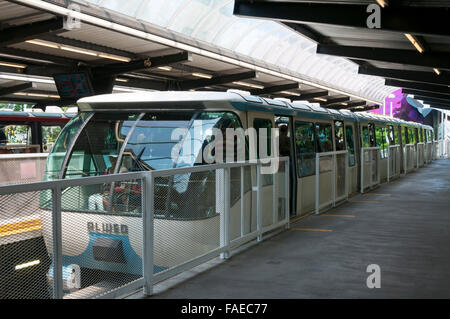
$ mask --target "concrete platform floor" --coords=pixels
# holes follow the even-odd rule
[[[369,193],[352,197],[350,201],[319,216],[311,215],[292,224],[290,229],[242,252],[225,261],[216,261],[216,265],[202,272],[192,272],[189,279],[161,292],[156,289],[153,298],[342,298],[450,298],[450,160],[438,160],[424,168],[383,185]],[[366,284],[367,277],[372,274],[366,271],[369,264],[378,264],[381,270],[381,288],[369,289]]]

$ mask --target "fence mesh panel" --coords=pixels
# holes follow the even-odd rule
[[[47,158],[47,154],[43,154],[36,157],[34,153],[30,156],[2,155],[0,157],[0,185],[15,184],[35,182],[42,180]]]
[[[0,299],[47,299],[53,297],[53,289],[47,275],[52,261],[52,256],[45,243],[52,242],[52,234],[44,234],[45,226],[51,223],[51,215],[43,213],[39,206],[40,192],[25,192],[8,195],[0,195]],[[50,208],[52,198],[48,197]]]
[[[216,179],[220,182],[223,178],[223,173],[216,173],[213,169],[206,172],[178,174],[169,176],[155,177],[154,182],[154,192],[155,196],[154,203],[154,256],[155,272],[174,267],[219,247],[220,235],[219,227],[220,223],[220,216],[224,208],[223,183],[216,183]]]
[[[109,292],[123,285],[142,277],[142,251],[143,241],[141,205],[142,201],[141,180],[127,180],[127,181],[70,187],[62,190],[62,222],[63,274],[64,292],[66,298],[93,298]]]

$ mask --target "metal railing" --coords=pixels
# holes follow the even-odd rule
[[[361,150],[361,188],[360,192],[363,194],[366,188],[371,188],[379,184],[380,184],[380,147],[362,147]]]
[[[418,158],[415,144],[406,144],[404,147],[404,174],[406,174],[411,171],[417,168],[418,166]]]
[[[424,143],[421,142],[416,144],[416,168],[423,167],[425,163],[425,143]]]
[[[332,152],[328,152],[316,153],[315,176],[315,213],[319,215],[320,209],[329,206],[334,207],[339,200],[348,199],[349,192],[348,190],[349,186],[348,175],[348,151],[336,151]],[[330,195],[330,192],[321,192],[321,184],[320,182],[321,178],[327,180],[326,186],[331,186],[331,194],[330,199],[321,200],[320,193]]]
[[[424,161],[425,159],[425,164],[428,164],[432,162],[433,158],[434,147],[434,143],[431,141],[425,143],[425,156]]]
[[[21,250],[12,250],[14,263],[9,270],[11,280],[0,282],[0,291],[7,291],[12,298],[112,298],[136,291],[142,287],[145,295],[152,294],[154,284],[198,265],[217,256],[227,258],[240,246],[261,241],[266,233],[289,226],[289,161],[287,157],[279,159],[279,169],[270,174],[262,174],[268,165],[260,161],[207,165],[173,169],[109,175],[5,186],[0,186],[0,245],[21,244]],[[133,204],[122,202],[119,210],[104,208],[95,212],[90,212],[91,200],[95,201],[97,194],[86,195],[92,188],[104,185],[139,185],[140,191]],[[40,271],[18,284],[23,266],[32,272],[32,267],[40,267]],[[74,265],[73,258],[81,258],[88,272],[75,279],[78,265]],[[110,255],[120,240],[124,256]],[[26,209],[16,206],[21,203],[17,196],[27,195],[28,204]],[[87,252],[82,249],[92,249],[93,238],[99,244],[96,251]],[[21,255],[37,251],[41,257],[25,257]],[[120,258],[135,258],[136,263],[120,262]],[[36,239],[41,243],[39,250],[28,241]],[[86,225],[92,239],[85,237]],[[114,262],[104,262],[109,258],[117,258]],[[15,202],[10,202],[11,195],[16,196]],[[14,221],[8,214],[15,215]],[[100,261],[93,254],[99,255]]]
[[[446,139],[441,139],[437,141],[437,151],[436,149],[437,157],[438,157],[446,159],[446,158],[450,158],[450,138],[444,138]]]
[[[389,145],[387,151],[388,160],[387,163],[387,182],[388,182],[393,178],[399,177],[401,173],[401,146],[399,145]]]

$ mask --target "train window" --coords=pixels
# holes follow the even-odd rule
[[[365,147],[370,147],[369,132],[369,130],[367,126],[363,126],[362,129],[362,146]]]
[[[407,143],[409,142],[408,135],[408,131],[407,127],[403,127],[402,132],[402,141],[403,145],[409,144]]]
[[[45,152],[49,152],[52,148],[56,140],[62,129],[61,126],[42,126],[42,139],[43,151]]]
[[[259,137],[260,133],[260,129],[266,129],[266,136],[267,134],[266,143],[266,152],[265,156],[261,156],[264,158],[265,157],[269,157],[271,154],[271,137],[272,121],[269,119],[263,119],[255,118],[253,122],[253,126],[256,130],[257,136],[257,158],[260,158],[260,139]]]
[[[355,154],[354,141],[353,126],[349,125],[346,125],[345,127],[346,135],[347,147],[349,159],[349,166],[354,166],[355,164]]]
[[[96,113],[87,124],[81,132],[78,138],[75,142],[64,174],[65,178],[83,177],[101,175],[108,173],[113,173],[114,169],[113,164],[119,154],[121,144],[119,140],[120,136],[116,134],[117,130],[117,126],[123,126],[126,130],[128,125],[123,123],[129,121],[135,121],[137,118],[137,114],[119,113],[114,114]]]
[[[315,143],[314,124],[309,122],[301,122],[295,121],[295,141],[297,158],[298,176],[301,177],[309,176],[315,174]]]
[[[331,124],[325,123],[316,123],[316,128],[317,142],[318,152],[332,152],[333,150],[332,129],[332,128]]]
[[[81,113],[80,115],[72,119],[64,128],[58,137],[48,157],[43,179],[48,180],[58,179],[60,172],[62,168],[63,161],[70,146],[77,133],[84,122],[90,115],[90,113]]]
[[[0,126],[0,145],[17,146],[26,146],[31,144],[31,127],[28,125],[8,125],[4,126]]]
[[[375,134],[375,128],[374,124],[370,123],[368,124],[369,132],[369,139],[370,147],[374,147],[376,145]]]
[[[401,143],[399,137],[399,128],[396,126],[394,126],[394,141],[396,145],[399,145]]]
[[[280,132],[279,141],[279,151],[280,157],[286,156],[290,156],[290,142],[291,134],[289,128],[289,118],[287,117],[276,116],[275,121],[276,125]]]
[[[387,156],[387,151],[386,134],[386,129],[382,127],[377,127],[375,128],[376,138],[376,146],[379,147],[380,147],[380,157],[382,158],[386,158]]]
[[[388,141],[389,145],[395,145],[396,143],[396,137],[394,133],[394,129],[393,126],[388,126]]]
[[[416,136],[415,132],[413,128],[408,128],[408,134],[409,144],[416,144]]]
[[[346,150],[345,149],[344,128],[344,125],[342,121],[336,121],[334,122],[335,128],[335,137],[336,151]]]
[[[421,128],[419,129],[420,135],[420,142],[424,142],[424,139],[423,128]]]

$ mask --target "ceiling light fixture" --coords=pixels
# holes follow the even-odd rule
[[[0,66],[4,66],[16,68],[26,68],[27,66],[28,65],[14,63],[4,62],[0,61]]]
[[[0,74],[0,79],[10,80],[21,81],[30,82],[43,83],[50,84],[54,84],[54,80],[52,79],[40,78],[36,77],[24,76],[15,75],[7,74]]]
[[[168,66],[160,66],[162,67],[157,67],[158,69],[167,71],[171,71],[172,69],[172,67]]]
[[[116,78],[115,80],[119,82],[127,82],[130,80],[123,78]]]
[[[414,36],[410,35],[412,34],[405,33],[405,35],[408,39],[414,46],[419,52],[419,53],[423,53],[424,51],[424,50],[420,45],[419,43]]]
[[[48,98],[52,98],[59,99],[60,97],[59,95],[45,94],[39,93],[35,93],[19,92],[15,92],[14,95],[24,96],[39,97]]]
[[[193,72],[195,73],[192,73],[192,75],[198,77],[202,78],[211,79],[212,77],[212,75],[208,74],[201,73],[197,72]]]
[[[295,92],[285,91],[281,91],[280,93],[291,95],[296,96],[300,96],[300,94]]]
[[[259,89],[264,89],[264,86],[254,84],[250,83],[243,82],[239,81],[236,81],[231,83],[242,86],[254,88]]]
[[[29,40],[25,41],[25,42],[37,45],[68,51],[86,55],[95,56],[108,59],[124,62],[129,62],[132,60],[127,57],[123,57],[115,55],[102,52],[75,47],[74,46],[62,45],[48,41],[41,40],[37,39],[32,39],[34,40]]]
[[[433,68],[434,72],[438,75],[440,75],[441,71],[440,73],[439,69],[435,68]]]
[[[320,101],[324,102],[327,102],[327,99],[318,97],[316,97],[312,99]]]

